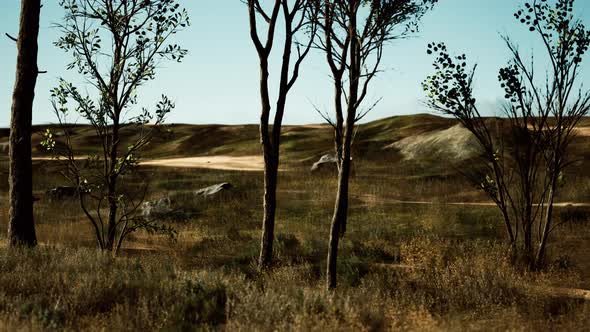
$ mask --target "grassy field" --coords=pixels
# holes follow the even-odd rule
[[[511,330],[520,331],[559,330],[578,331],[590,329],[590,302],[550,291],[557,288],[590,289],[590,208],[558,207],[558,219],[581,215],[555,232],[546,269],[535,273],[517,268],[506,249],[503,226],[495,207],[482,205],[454,205],[449,202],[485,202],[485,196],[458,174],[471,160],[404,160],[401,151],[387,147],[407,137],[444,130],[456,125],[452,120],[424,115],[392,118],[370,123],[360,128],[355,143],[355,174],[351,183],[351,204],[349,225],[339,258],[339,288],[332,294],[323,289],[328,232],[336,188],[336,176],[311,174],[308,167],[323,154],[331,151],[331,131],[325,126],[287,127],[284,136],[284,169],[280,176],[275,252],[276,264],[269,272],[259,273],[256,269],[260,231],[262,196],[262,173],[205,169],[141,167],[140,173],[151,180],[150,199],[171,196],[194,215],[183,220],[167,221],[179,231],[177,239],[138,233],[129,238],[118,258],[97,251],[90,224],[84,219],[75,201],[51,202],[43,198],[44,190],[63,183],[54,161],[35,161],[35,194],[41,198],[35,211],[40,246],[33,250],[7,250],[5,246],[7,206],[0,204],[0,330],[285,330],[342,330],[346,331],[415,330]],[[175,125],[147,150],[147,158],[211,155],[243,156],[259,154],[256,126],[199,126]],[[559,202],[590,202],[590,178],[584,162],[590,153],[585,136],[574,142],[576,161]],[[231,182],[235,189],[207,199],[193,196],[190,192],[219,182]],[[76,140],[87,154],[92,151],[92,136],[87,128],[78,127]],[[0,159],[0,200],[7,202],[6,159]],[[6,135],[0,132],[0,144]]]

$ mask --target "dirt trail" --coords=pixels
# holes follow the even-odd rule
[[[585,137],[589,137],[590,135],[590,127],[577,127],[576,129],[576,133],[577,135]]]
[[[190,168],[201,168],[223,170],[250,171],[264,171],[264,164],[262,156],[233,156],[221,155],[219,156],[209,156],[191,157],[175,158],[159,159],[145,160],[140,162],[140,165],[145,166],[167,167]],[[53,157],[33,157],[32,160],[37,161],[64,160],[66,158],[61,158],[57,159]],[[86,156],[75,156],[74,160],[83,160],[89,157]]]
[[[203,156],[199,157],[192,157],[167,159],[147,160],[140,163],[140,165],[145,166],[171,167],[192,168],[202,168],[222,170],[253,171],[262,171],[264,167],[263,157],[259,156]]]
[[[442,205],[465,206],[474,206],[493,207],[497,205],[492,202],[455,202],[433,201],[405,200],[392,199],[390,198],[377,197],[374,195],[367,194],[359,196],[360,200],[369,205],[382,204],[397,204],[420,205],[434,205],[438,204]],[[554,206],[561,207],[590,207],[590,202],[559,202],[554,204]]]

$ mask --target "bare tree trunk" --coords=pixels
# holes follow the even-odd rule
[[[119,130],[119,125],[120,126],[118,117],[116,117],[113,124],[113,128],[111,148],[109,159],[110,159],[110,164],[108,177],[108,195],[109,211],[107,229],[107,239],[105,247],[106,250],[113,251],[115,246],[116,239],[118,206],[117,187],[117,182],[118,178],[116,166],[118,158]]]
[[[276,193],[278,173],[278,157],[272,153],[264,156],[265,161],[264,182],[264,186],[265,190],[264,195],[264,212],[262,230],[261,247],[259,259],[259,268],[264,269],[269,267],[272,261],[273,246],[275,222],[276,210],[277,204],[276,197]]]
[[[264,210],[260,253],[258,265],[261,270],[269,267],[272,261],[276,209],[277,205],[276,195],[280,154],[280,140],[283,117],[288,93],[299,76],[299,68],[312,46],[316,30],[314,20],[308,16],[316,16],[311,2],[295,0],[291,10],[287,1],[275,0],[272,14],[266,14],[258,0],[248,0],[250,31],[250,36],[257,50],[260,62],[260,92],[261,100],[260,137],[264,160]],[[278,15],[281,9],[284,17],[284,40],[278,96],[272,129],[270,127],[270,121],[271,105],[269,91],[269,57],[273,46]],[[295,34],[307,26],[311,24],[311,35],[306,47],[302,49],[300,44],[293,42]],[[263,17],[268,25],[267,38],[263,45],[258,34],[257,14]],[[297,48],[297,55],[295,63],[291,66],[292,48],[295,44]]]
[[[341,153],[342,159],[338,161],[340,165],[338,175],[338,188],[332,221],[329,242],[327,269],[327,289],[334,289],[337,284],[337,258],[339,241],[339,237],[343,237],[347,227],[349,195],[349,184],[351,160],[351,152],[352,140],[356,118],[360,73],[360,63],[359,46],[356,41],[356,32],[357,26],[356,15],[351,15],[349,26],[349,33],[353,41],[350,46],[349,90],[347,104],[346,125],[344,129],[344,135],[340,151],[337,146],[337,154]],[[336,110],[338,111],[340,106],[339,101],[339,82],[335,81],[336,85]],[[350,8],[352,13],[355,3],[351,1]]]
[[[499,186],[498,191],[500,202],[499,206],[501,210],[504,221],[511,246],[515,250],[517,242],[516,244],[517,239],[512,228],[512,224],[510,218],[507,205],[507,193],[505,192],[504,177],[503,177],[499,167],[496,162],[494,157],[492,156],[493,164],[493,168],[496,180],[496,182]],[[493,156],[493,152],[490,154]]]
[[[334,128],[334,137],[335,147],[338,169],[340,171],[342,163],[343,157],[343,131],[344,123],[342,105],[342,96],[343,92],[342,83],[342,77],[335,75],[334,79],[335,83],[335,106],[336,122]]]
[[[16,77],[12,103],[10,140],[9,193],[10,200],[8,230],[8,239],[10,247],[20,245],[33,246],[37,243],[33,213],[32,172],[32,149],[31,144],[32,122],[32,112],[38,69],[37,63],[40,10],[41,6],[40,0],[21,0],[21,8],[20,25],[18,39],[18,53]]]
[[[351,143],[347,140],[345,140],[345,146],[343,150],[343,158],[339,163],[340,165],[338,175],[338,188],[334,212],[331,224],[329,243],[327,269],[327,289],[334,289],[337,284],[337,260],[339,241],[343,235],[345,230],[348,213],[349,184],[350,164],[350,143],[347,150],[346,146],[346,142]]]
[[[115,243],[116,235],[116,219],[118,211],[118,204],[116,194],[116,182],[115,184],[111,178],[109,181],[108,195],[109,207],[109,211],[107,229],[107,240],[105,246],[105,250],[113,251]]]
[[[549,193],[545,218],[545,221],[542,235],[537,252],[534,263],[535,267],[540,267],[543,262],[545,258],[547,241],[551,230],[552,218],[554,204],[555,194],[558,178],[557,174],[553,174],[551,181],[551,187]]]
[[[276,204],[276,194],[277,172],[274,172],[275,166],[271,137],[269,133],[269,120],[271,108],[268,86],[269,75],[267,59],[261,59],[260,69],[261,68],[260,86],[261,102],[262,112],[261,112],[259,133],[263,152],[264,164],[264,193],[262,231],[260,253],[258,263],[259,269],[264,269],[271,265],[272,258]]]
[[[531,211],[533,203],[529,201],[530,195],[529,197],[527,193],[527,200],[524,213],[525,213],[523,220],[524,232],[524,251],[526,262],[532,269],[534,264],[533,243],[532,236],[533,228],[532,228],[534,221],[532,217],[532,211]]]

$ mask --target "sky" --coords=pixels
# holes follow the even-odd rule
[[[190,51],[183,63],[164,63],[158,70],[156,80],[145,86],[140,92],[141,106],[154,108],[158,96],[165,94],[175,102],[176,108],[167,118],[168,123],[221,124],[258,123],[260,108],[258,87],[259,75],[258,58],[249,36],[247,10],[241,0],[179,0],[188,11],[193,25],[177,34],[174,41]],[[430,42],[444,41],[453,53],[466,53],[470,62],[478,64],[475,93],[482,109],[489,114],[497,114],[498,105],[503,95],[497,81],[498,69],[505,64],[509,57],[500,35],[507,35],[519,43],[522,50],[541,50],[538,38],[519,23],[513,15],[523,0],[440,0],[438,5],[423,19],[419,33],[409,38],[395,41],[387,46],[384,53],[383,70],[373,82],[367,100],[368,105],[381,98],[381,102],[363,121],[368,121],[396,115],[431,112],[424,104],[425,97],[420,84],[432,72],[432,57],[426,54],[426,45]],[[52,44],[61,33],[53,26],[62,19],[63,13],[56,0],[43,0],[40,36],[39,67],[48,73],[40,75],[37,83],[33,119],[34,124],[55,123],[56,119],[50,104],[50,89],[56,86],[59,78],[63,76],[83,88],[84,79],[65,69],[70,57]],[[284,124],[322,123],[323,119],[315,112],[315,107],[330,113],[333,88],[324,56],[319,51],[311,53],[302,66],[301,76],[288,98]],[[0,127],[8,127],[10,119],[10,108],[16,62],[16,44],[0,35],[0,110]],[[0,0],[0,32],[17,35],[20,0]],[[590,26],[590,1],[578,0],[576,10],[578,16]],[[272,89],[276,87],[278,73],[280,45],[275,45],[271,68]],[[582,75],[583,80],[590,78],[590,63],[585,66]],[[73,121],[83,122],[73,117]]]

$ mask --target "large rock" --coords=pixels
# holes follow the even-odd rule
[[[166,216],[174,211],[170,198],[166,197],[160,199],[151,201],[147,201],[143,203],[141,208],[142,216],[149,219]]]
[[[330,154],[326,154],[321,157],[316,163],[315,162],[311,168],[312,173],[313,172],[326,171],[336,172],[337,170],[338,164],[338,160],[336,156]]]
[[[482,152],[477,140],[474,135],[461,125],[459,124],[447,129],[433,131],[417,135],[407,137],[392,144],[388,147],[398,149],[406,160],[427,161],[435,160],[440,161],[463,161],[477,156]]]
[[[226,183],[222,183],[214,185],[195,191],[195,195],[207,197],[215,195],[223,191],[226,191],[232,189],[233,187],[230,183],[224,182]]]
[[[78,193],[79,193],[77,188],[72,186],[59,186],[46,191],[46,196],[51,200],[60,200],[77,197]]]

